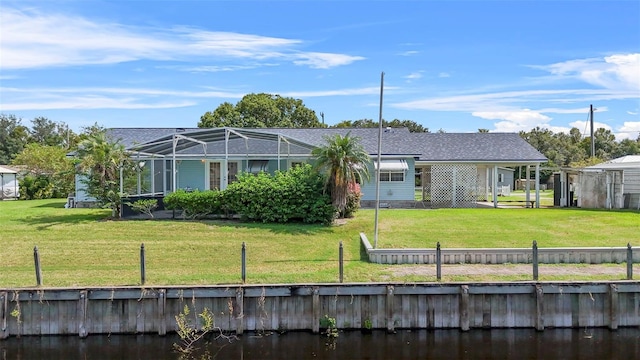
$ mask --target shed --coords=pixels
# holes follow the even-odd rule
[[[0,166],[0,200],[13,199],[19,199],[19,191],[18,172],[6,166]]]
[[[640,209],[640,155],[628,155],[599,164],[591,166],[585,168],[582,174],[581,183],[583,190],[583,197],[587,200],[594,195],[600,194],[599,198],[605,198],[604,207],[601,202],[581,204],[585,207],[626,208],[631,208]],[[598,179],[601,184],[597,192],[590,194],[584,193],[585,188],[589,183],[589,179]]]

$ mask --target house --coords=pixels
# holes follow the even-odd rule
[[[19,193],[19,189],[18,172],[6,166],[0,166],[0,200],[13,199],[18,199],[20,195]]]
[[[125,189],[125,181],[121,181],[122,193],[161,196],[179,189],[193,190],[224,189],[235,180],[239,172],[256,173],[262,171],[271,173],[304,163],[312,163],[311,149],[324,145],[326,137],[349,134],[358,138],[371,157],[370,173],[374,175],[378,165],[378,142],[379,130],[375,128],[313,128],[301,129],[279,128],[114,128],[107,131],[113,140],[119,140],[130,151],[139,172],[137,186]],[[535,167],[535,175],[538,180],[540,163],[547,159],[515,133],[411,133],[405,128],[387,128],[382,131],[381,138],[379,197],[381,206],[398,207],[412,207],[416,206],[415,195],[416,172],[420,174],[422,189],[422,203],[434,207],[475,207],[478,201],[490,199],[489,190],[497,187],[500,167],[515,166]],[[360,185],[363,193],[361,205],[365,207],[374,206],[376,199],[376,180],[372,180]],[[76,203],[89,200],[77,182]],[[497,193],[493,192],[493,203],[497,206]]]

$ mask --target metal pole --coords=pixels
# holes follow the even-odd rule
[[[532,252],[533,252],[532,256],[533,268],[533,279],[537,281],[538,279],[538,250],[537,243],[534,239],[533,243],[533,247]]]
[[[344,242],[340,241],[339,248],[339,279],[340,283],[343,283],[343,243]]]
[[[594,129],[594,121],[593,114],[594,112],[593,105],[590,105],[590,126],[591,146],[591,158],[595,157],[595,148]]]
[[[144,243],[142,243],[140,249],[140,261],[141,281],[141,285],[144,285],[146,280],[146,276],[145,259],[145,250]]]
[[[439,242],[437,242],[436,253],[436,259],[437,277],[437,281],[440,281],[441,279],[441,246]]]
[[[38,248],[36,245],[34,248],[34,259],[36,276],[36,280],[37,286],[41,286],[42,284],[42,278],[40,262],[40,258]]]
[[[242,283],[244,284],[246,281],[246,246],[245,242],[242,243],[241,258],[241,271]]]
[[[632,280],[633,278],[633,259],[632,248],[630,244],[631,243],[628,243],[627,248],[627,280]]]
[[[374,232],[374,248],[377,248],[378,234],[379,205],[380,197],[380,166],[381,162],[382,142],[382,117],[383,95],[384,73],[383,71],[381,74],[380,96],[379,113],[379,128],[378,141],[377,168],[375,172],[376,180],[376,192],[375,209]]]

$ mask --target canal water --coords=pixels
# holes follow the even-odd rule
[[[199,342],[197,350],[185,356],[173,350],[174,344],[181,341],[175,334],[162,337],[155,335],[114,335],[110,336],[94,335],[82,340],[75,336],[13,337],[0,341],[0,359],[233,359],[590,359],[640,359],[640,328],[623,328],[616,331],[605,329],[548,329],[542,332],[528,329],[508,329],[474,330],[467,332],[456,330],[437,330],[401,331],[391,334],[381,331],[364,334],[358,331],[341,331],[335,339],[306,332],[275,333],[259,335],[247,333],[237,338],[207,338],[206,342]]]

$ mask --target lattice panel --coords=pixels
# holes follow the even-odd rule
[[[459,165],[444,164],[440,165],[433,165],[431,169],[431,206],[434,208],[472,208],[477,206],[478,196],[478,171],[476,166],[472,165]]]

